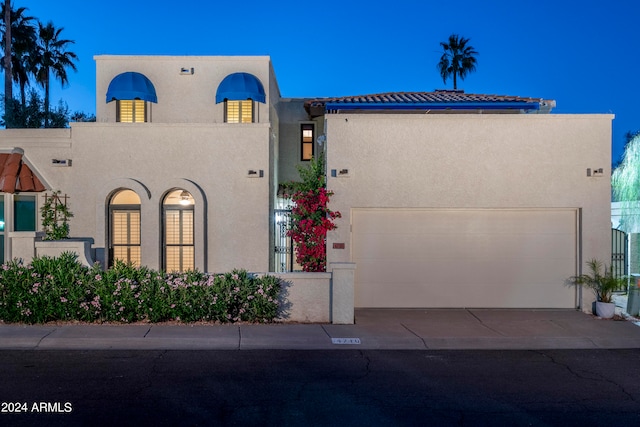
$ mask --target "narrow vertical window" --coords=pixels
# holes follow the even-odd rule
[[[131,190],[122,190],[115,194],[111,200],[109,207],[110,213],[110,237],[109,264],[112,265],[117,260],[138,266],[141,265],[141,239],[140,230],[141,226],[140,203],[140,199],[138,195]]]
[[[118,100],[116,105],[117,107],[117,122],[132,123],[147,122],[147,103],[142,100]]]
[[[190,193],[181,189],[170,192],[167,196],[163,204],[164,218],[164,231],[163,236],[164,246],[164,269],[168,272],[182,272],[195,269],[194,226],[194,205],[195,201]]]
[[[225,100],[225,123],[251,123],[254,121],[253,102],[252,100],[243,100],[239,101],[235,100]]]
[[[36,196],[24,195],[16,195],[14,198],[14,231],[36,231],[37,219]]]
[[[301,161],[308,161],[312,159],[314,155],[314,124],[301,124]]]

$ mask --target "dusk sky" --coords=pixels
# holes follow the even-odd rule
[[[71,50],[79,55],[78,72],[69,71],[69,86],[61,90],[59,83],[52,85],[52,103],[63,99],[72,111],[95,113],[95,55],[270,55],[283,97],[315,97],[355,95],[397,91],[428,91],[452,87],[452,82],[443,83],[436,66],[441,54],[439,43],[454,32],[471,40],[470,44],[479,52],[477,70],[458,85],[467,93],[497,94],[552,99],[558,103],[553,113],[613,113],[613,160],[621,154],[625,132],[640,130],[640,3],[636,0],[540,0],[533,2],[507,0],[467,1],[399,0],[395,1],[327,0],[320,2],[282,1],[261,1],[227,2],[206,0],[170,1],[166,0],[93,2],[85,0],[12,0],[12,5],[28,7],[30,15],[64,28],[63,37],[76,41]],[[104,102],[104,94],[98,94],[98,102]],[[212,81],[212,97],[216,86]]]

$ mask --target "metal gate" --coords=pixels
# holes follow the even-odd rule
[[[616,229],[612,229],[612,233],[611,240],[612,244],[611,251],[611,268],[614,275],[618,277],[624,276],[628,276],[628,264],[627,260],[628,236],[624,231]],[[625,288],[620,290],[626,290]]]
[[[274,209],[274,266],[275,272],[289,272],[293,271],[293,247],[291,237],[287,236],[287,232],[289,228],[291,215],[291,209]]]

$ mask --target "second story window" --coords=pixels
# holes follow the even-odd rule
[[[308,161],[312,159],[314,154],[314,124],[301,124],[301,161]]]
[[[142,100],[117,100],[117,121],[125,123],[134,123],[147,122],[147,103]]]
[[[151,122],[151,103],[158,103],[155,88],[150,80],[143,74],[136,72],[124,72],[113,78],[109,85],[106,96],[106,103],[116,101],[116,122],[130,123]]]
[[[254,121],[253,106],[253,100],[243,100],[239,101],[235,100],[225,100],[225,123],[251,123]]]
[[[224,102],[224,123],[254,123],[259,121],[259,103],[266,103],[266,95],[262,84],[258,78],[248,73],[240,72],[227,75],[220,83],[216,91],[215,102],[216,104]]]

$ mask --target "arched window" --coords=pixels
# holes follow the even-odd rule
[[[140,207],[140,198],[134,191],[126,189],[117,192],[112,197],[109,204],[110,231],[109,244],[109,265],[112,265],[117,260],[136,265],[141,265],[141,239],[140,226],[141,222]]]
[[[163,266],[165,271],[170,272],[181,272],[195,269],[194,232],[194,209],[195,201],[191,194],[187,191],[182,189],[177,189],[169,192],[166,196],[163,202]]]
[[[145,75],[135,72],[126,72],[118,75],[111,81],[106,94],[106,103],[116,100],[116,121],[129,123],[146,122],[150,121],[150,107],[152,102],[157,104],[157,97],[154,85]]]
[[[256,102],[266,103],[266,95],[262,84],[258,78],[251,74],[242,72],[238,72],[226,76],[219,85],[216,92],[216,103],[224,102],[225,111],[223,120],[227,123],[250,123],[258,121]]]

